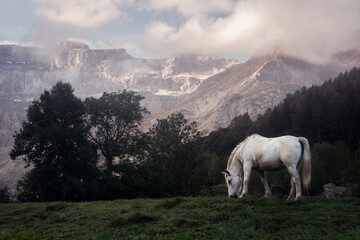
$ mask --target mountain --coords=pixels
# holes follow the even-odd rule
[[[211,55],[180,55],[157,59],[145,59],[135,58],[128,54],[125,49],[115,49],[97,50],[91,49],[83,43],[65,41],[60,43],[55,47],[50,49],[7,45],[0,46],[0,187],[7,185],[13,190],[18,180],[24,175],[24,162],[10,160],[9,152],[13,144],[13,133],[20,129],[22,121],[26,120],[26,110],[29,104],[35,99],[46,89],[50,89],[56,82],[61,80],[71,83],[75,90],[75,94],[83,98],[90,96],[99,96],[104,92],[110,92],[125,89],[136,91],[146,98],[140,103],[153,114],[159,113],[181,102],[182,97],[195,91],[204,80],[235,65],[242,64],[238,61],[226,59]]]
[[[182,112],[189,121],[197,121],[199,129],[205,134],[217,128],[227,126],[236,115],[248,112],[252,118],[279,103],[286,95],[303,87],[321,83],[331,77],[335,77],[339,72],[360,64],[360,52],[353,50],[337,54],[327,64],[317,64],[277,51],[272,54],[254,56],[244,63],[231,59],[226,59],[212,55],[179,55],[156,59],[146,59],[136,58],[128,54],[125,49],[108,49],[104,50],[90,49],[87,45],[77,42],[65,41],[52,48],[44,48],[24,47],[12,45],[0,46],[0,187],[7,185],[13,190],[17,182],[24,174],[24,164],[20,161],[11,161],[8,154],[13,144],[12,134],[21,128],[21,122],[25,120],[27,106],[46,89],[50,89],[59,80],[70,82],[75,90],[75,95],[84,98],[88,96],[98,97],[104,92],[110,92],[125,89],[136,91],[146,98],[141,102],[152,114],[144,120],[142,128],[146,131],[157,119],[166,117],[172,113]]]
[[[283,53],[278,51],[273,54],[253,57],[243,64],[237,64],[218,74],[211,76],[207,80],[202,82],[196,90],[184,97],[180,103],[167,110],[149,117],[144,124],[147,127],[154,123],[156,119],[160,119],[165,117],[172,113],[182,112],[187,119],[197,121],[199,129],[205,133],[221,127],[226,127],[235,116],[248,112],[251,118],[255,119],[259,113],[262,113],[280,103],[285,96],[305,86],[320,85],[326,80],[335,76],[341,71],[346,69],[350,66],[344,63],[347,61],[338,61],[334,59],[331,63],[323,64],[314,64],[304,60]],[[354,61],[351,61],[351,67],[356,65]]]

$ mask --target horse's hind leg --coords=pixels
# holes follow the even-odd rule
[[[290,199],[294,197],[295,189],[295,181],[294,183],[293,179],[291,179],[291,189],[289,194],[287,200],[292,200]]]
[[[291,190],[289,195],[290,199],[294,192],[294,187],[295,185],[296,193],[296,200],[300,199],[302,194],[301,191],[301,186],[300,177],[296,169],[296,166],[290,166],[289,168],[288,166],[288,171],[291,176]]]
[[[263,196],[267,198],[271,196],[271,191],[269,187],[267,179],[266,174],[265,172],[260,170],[259,172],[258,170],[258,174],[262,183],[264,186],[265,192],[265,196]]]

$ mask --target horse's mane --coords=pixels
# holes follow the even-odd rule
[[[239,149],[243,142],[242,142],[236,146],[232,152],[229,158],[227,165],[227,170],[229,170],[234,156],[238,149]]]
[[[254,137],[261,136],[257,134],[253,134],[245,138],[245,140],[244,140],[237,145],[232,152],[229,158],[227,166],[227,170],[229,170],[233,160],[234,156],[239,148],[240,148],[242,144],[249,140],[249,139]]]

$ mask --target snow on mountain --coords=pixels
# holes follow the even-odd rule
[[[225,70],[235,64],[240,64],[235,60],[229,60],[213,56],[173,56],[163,59],[146,60],[134,59],[118,62],[119,61],[106,60],[99,62],[96,66],[96,70],[95,75],[121,85],[124,88],[136,91],[149,91],[156,95],[171,95],[179,96],[193,92],[201,83],[205,79],[220,72]]]

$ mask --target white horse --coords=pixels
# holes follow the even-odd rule
[[[248,185],[252,169],[257,171],[264,186],[265,190],[265,197],[270,197],[271,193],[266,176],[265,171],[274,171],[279,170],[285,167],[291,176],[291,188],[288,200],[292,198],[294,194],[294,188],[296,188],[296,200],[301,197],[301,185],[300,181],[299,170],[302,169],[302,180],[304,188],[308,189],[311,179],[311,159],[309,143],[307,139],[302,137],[285,136],[274,138],[266,138],[256,134],[248,137],[233,150],[229,158],[226,171],[222,172],[225,178],[228,188],[229,198],[238,197],[242,183],[242,170],[244,173],[244,179],[243,190],[240,199],[248,194]]]

